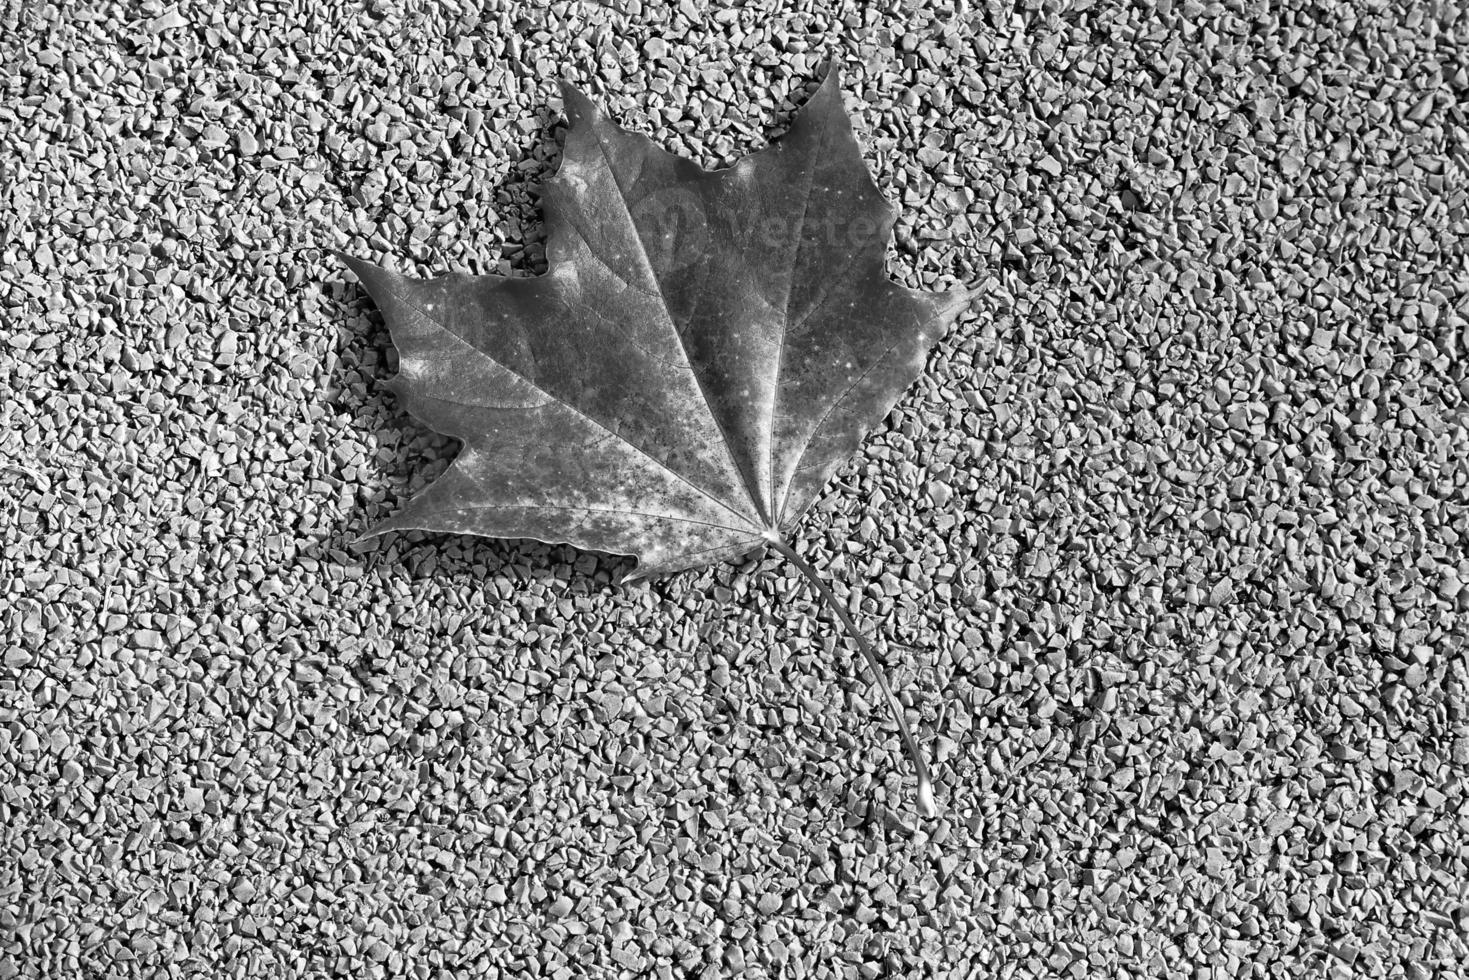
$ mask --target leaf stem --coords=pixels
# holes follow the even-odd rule
[[[894,695],[872,645],[860,633],[843,607],[813,566],[799,556],[791,546],[772,533],[766,537],[770,545],[787,559],[810,581],[862,653],[870,670],[885,696],[891,713],[898,726],[917,779],[917,807],[922,816],[933,818],[937,812],[933,796],[932,783],[923,754],[906,721],[903,707]]]

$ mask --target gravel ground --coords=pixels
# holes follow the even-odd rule
[[[0,623],[0,977],[995,976],[999,977],[1454,976],[1469,961],[1469,727],[1464,700],[1469,663],[1469,268],[1465,259],[1469,19],[1451,4],[1324,3],[1285,13],[1269,3],[882,5],[813,1],[802,11],[639,3],[523,5],[244,3],[225,13],[146,4],[6,5],[0,17]],[[936,763],[941,818],[918,822],[899,740],[878,696],[791,569],[775,557],[618,589],[626,560],[540,545],[416,534],[354,549],[352,539],[444,469],[456,445],[415,425],[381,386],[393,363],[382,320],[330,246],[416,273],[542,268],[535,184],[555,164],[563,73],[629,126],[711,166],[759,146],[785,124],[830,52],[843,59],[848,98],[878,182],[903,209],[892,275],[914,286],[982,282],[988,291],[931,360],[931,370],[810,514],[798,547],[831,570],[862,623],[884,633],[891,672]]]

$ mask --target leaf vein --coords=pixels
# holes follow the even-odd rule
[[[518,509],[620,514],[657,520],[698,525],[728,531],[743,531],[747,529],[681,516],[640,511],[614,507],[600,507],[568,504],[564,505],[520,502],[511,504],[480,504],[462,509],[490,511]]]
[[[628,202],[628,191],[623,186],[609,155],[601,134],[594,130],[594,135],[600,155],[612,177],[629,224],[633,230],[639,253],[648,276],[657,291],[664,318],[684,354],[687,369],[693,377],[709,416],[719,434],[731,466],[761,518],[768,523],[770,519],[760,496],[749,484],[748,478],[737,462],[723,422],[715,413],[702,377],[694,367],[685,341],[674,320],[661,282],[653,269],[647,246],[638,232]]]
[[[557,398],[540,385],[500,363],[488,354],[470,344],[438,319],[432,316],[401,292],[389,285],[389,289],[398,300],[427,320],[437,325],[460,345],[477,354],[484,357],[585,421],[610,434],[642,456],[658,468],[738,518],[748,521],[747,517],[733,507],[658,460],[641,447],[622,436],[608,425],[592,417],[569,403]]]
[[[777,505],[775,499],[777,491],[775,480],[775,435],[777,415],[781,391],[784,386],[782,377],[787,338],[791,331],[789,320],[790,304],[796,273],[796,259],[799,253],[815,178],[815,168],[808,165],[806,186],[802,196],[802,210],[797,222],[788,263],[789,269],[784,297],[779,306],[780,337],[776,357],[775,385],[771,398],[771,416],[767,440],[767,480],[772,508],[784,509],[784,501]],[[820,132],[816,157],[820,158],[824,153],[829,129],[824,125]]]

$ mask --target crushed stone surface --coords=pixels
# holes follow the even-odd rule
[[[1469,21],[1458,3],[1003,3],[617,4],[183,3],[0,6],[0,980],[18,977],[1391,977],[1462,976],[1469,958],[1469,637],[1469,267],[1465,253]],[[415,272],[533,273],[544,267],[536,186],[555,164],[563,74],[631,128],[710,166],[757,148],[784,126],[832,52],[843,60],[847,100],[878,184],[902,208],[891,274],[912,286],[985,285],[918,383],[806,519],[798,549],[828,570],[860,623],[882,637],[891,676],[934,763],[941,817],[918,821],[902,747],[878,695],[792,568],[771,555],[621,590],[627,560],[543,545],[419,534],[351,543],[444,469],[456,444],[413,423],[383,386],[394,360],[380,316],[329,248]]]

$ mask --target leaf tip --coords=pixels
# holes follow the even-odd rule
[[[364,283],[368,282],[374,270],[378,270],[377,266],[367,260],[353,256],[340,249],[330,249],[331,253],[350,269]]]
[[[384,533],[384,529],[379,526],[371,529],[360,534],[348,542],[349,546],[356,548],[364,546],[378,538]]]
[[[824,67],[821,87],[824,88],[829,85],[838,89],[841,87],[841,62],[839,57],[835,55],[828,55]]]
[[[367,530],[362,532],[348,543],[352,546],[363,546],[378,539],[391,532],[405,530],[400,519],[401,515],[381,520]]]
[[[650,577],[650,573],[646,570],[638,568],[634,568],[622,576],[617,583],[619,587],[627,587],[635,585],[645,581]]]
[[[563,102],[563,111],[573,128],[584,120],[596,120],[598,113],[596,107],[589,97],[568,78],[563,77],[558,83]]]
[[[806,124],[821,127],[832,125],[833,121],[844,121],[850,129],[850,121],[847,115],[841,92],[840,58],[829,55],[821,71],[821,79],[804,103],[797,111],[791,126],[784,138],[789,138],[789,133],[798,129],[804,120],[812,120]]]

